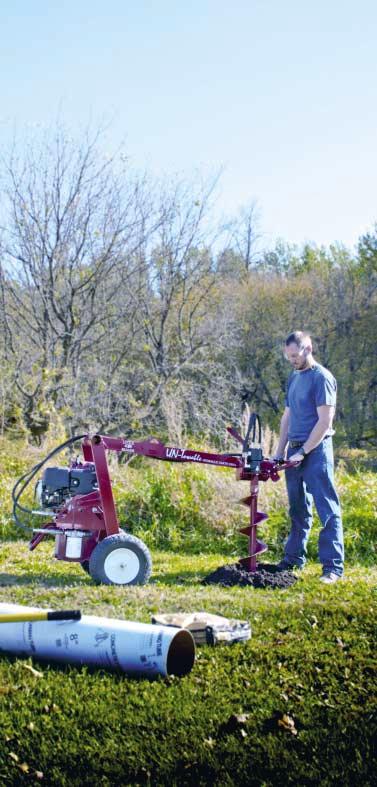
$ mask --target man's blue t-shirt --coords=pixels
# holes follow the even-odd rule
[[[324,405],[336,406],[337,383],[330,371],[317,363],[313,368],[302,371],[293,371],[288,378],[286,396],[286,406],[290,408],[290,413],[288,435],[289,440],[305,441],[318,420],[317,407]]]

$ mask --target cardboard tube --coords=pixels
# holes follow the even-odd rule
[[[82,615],[79,621],[35,621],[4,623],[0,626],[0,651],[18,655],[74,664],[89,664],[133,674],[149,676],[159,674],[165,676],[172,674],[182,676],[191,671],[195,660],[195,645],[192,635],[187,630],[108,618]],[[0,603],[0,614],[24,614],[49,611],[17,605]]]

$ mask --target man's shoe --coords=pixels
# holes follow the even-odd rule
[[[342,579],[342,576],[333,572],[323,572],[322,576],[320,577],[320,581],[325,584],[333,584],[338,581]]]
[[[295,570],[299,570],[302,568],[301,567],[291,562],[285,558],[283,558],[276,566],[277,570],[279,571],[283,571],[287,570],[291,571]]]

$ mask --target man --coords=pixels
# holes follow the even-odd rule
[[[285,547],[285,555],[278,567],[282,569],[303,568],[306,558],[306,546],[312,523],[312,508],[313,498],[322,526],[319,538],[319,556],[323,569],[321,581],[330,585],[342,578],[344,563],[343,532],[339,500],[334,484],[334,466],[332,440],[334,432],[332,427],[336,403],[336,381],[331,372],[320,365],[313,358],[311,337],[301,331],[290,333],[285,342],[285,356],[293,368],[287,383],[286,406],[281,420],[280,437],[275,459],[284,458],[288,442],[287,458],[298,465],[287,470],[285,474],[290,508],[291,528]]]

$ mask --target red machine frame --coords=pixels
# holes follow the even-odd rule
[[[293,466],[289,461],[284,462],[262,459],[256,471],[250,470],[247,453],[221,454],[168,446],[153,438],[139,442],[96,434],[92,437],[86,436],[82,443],[84,463],[94,463],[99,489],[88,494],[72,496],[55,514],[55,521],[35,530],[29,545],[30,550],[34,550],[46,535],[56,535],[56,550],[55,555],[58,559],[84,563],[88,561],[96,545],[107,536],[115,536],[124,532],[119,528],[106,455],[106,451],[138,455],[171,462],[193,462],[221,467],[235,468],[237,480],[250,481],[250,493],[241,502],[250,508],[249,524],[239,531],[248,537],[248,555],[239,561],[247,571],[252,572],[257,570],[257,556],[266,551],[268,546],[257,539],[257,528],[268,516],[258,510],[259,481],[279,481],[279,472]],[[78,531],[84,535],[82,549],[79,556],[67,556],[67,538],[72,531]],[[244,440],[234,428],[228,426],[228,431],[239,443],[244,444]]]

